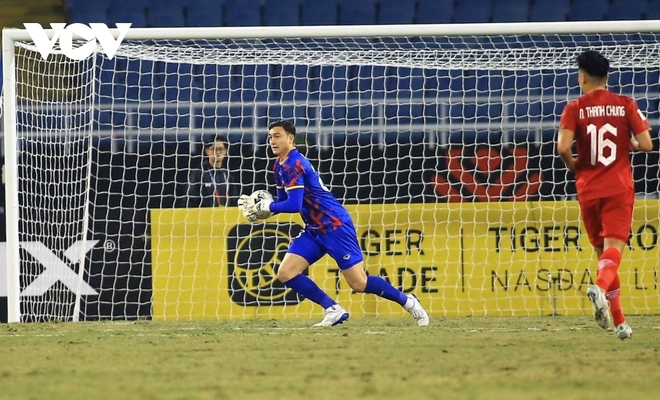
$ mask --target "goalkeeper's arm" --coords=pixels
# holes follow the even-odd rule
[[[278,202],[285,201],[287,198],[287,194],[286,190],[278,186],[277,189],[277,200]]]
[[[282,213],[299,213],[302,209],[303,202],[304,188],[300,187],[300,188],[291,189],[286,192],[286,199],[279,201],[281,199],[281,195],[280,190],[285,191],[282,189],[278,189],[278,201],[270,204],[270,210],[273,214]]]

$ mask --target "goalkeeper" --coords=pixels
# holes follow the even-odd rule
[[[311,164],[295,147],[294,141],[296,133],[295,127],[287,121],[282,120],[269,124],[268,142],[275,156],[274,173],[278,195],[276,201],[266,198],[259,200],[243,194],[238,202],[238,206],[249,221],[253,223],[279,213],[300,213],[305,224],[305,229],[291,244],[277,272],[277,278],[288,287],[325,309],[325,317],[315,327],[333,326],[342,323],[349,318],[348,312],[327,295],[321,288],[302,272],[327,253],[336,261],[348,284],[354,291],[374,294],[397,303],[407,310],[420,326],[427,326],[430,318],[415,295],[405,295],[379,276],[367,276],[363,266],[363,258],[354,225],[348,212],[323,183]]]

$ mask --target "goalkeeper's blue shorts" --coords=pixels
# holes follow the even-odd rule
[[[341,270],[345,270],[350,268],[363,261],[363,256],[359,245],[355,228],[351,222],[348,222],[334,230],[324,234],[314,232],[307,230],[302,231],[300,235],[292,241],[291,245],[287,252],[301,256],[311,265],[327,254],[334,259]]]

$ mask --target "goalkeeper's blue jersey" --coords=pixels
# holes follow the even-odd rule
[[[350,223],[351,218],[348,212],[323,183],[311,164],[297,149],[293,149],[283,161],[278,157],[275,161],[274,174],[277,188],[286,191],[302,188],[304,189],[301,216],[307,229],[320,233],[326,233],[334,230],[346,223]]]

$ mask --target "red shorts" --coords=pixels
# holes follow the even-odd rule
[[[634,192],[627,192],[609,197],[601,198],[579,202],[583,221],[591,244],[598,249],[604,247],[604,238],[610,238],[617,239],[627,242],[629,238],[630,231],[632,223],[632,217],[634,201]]]

